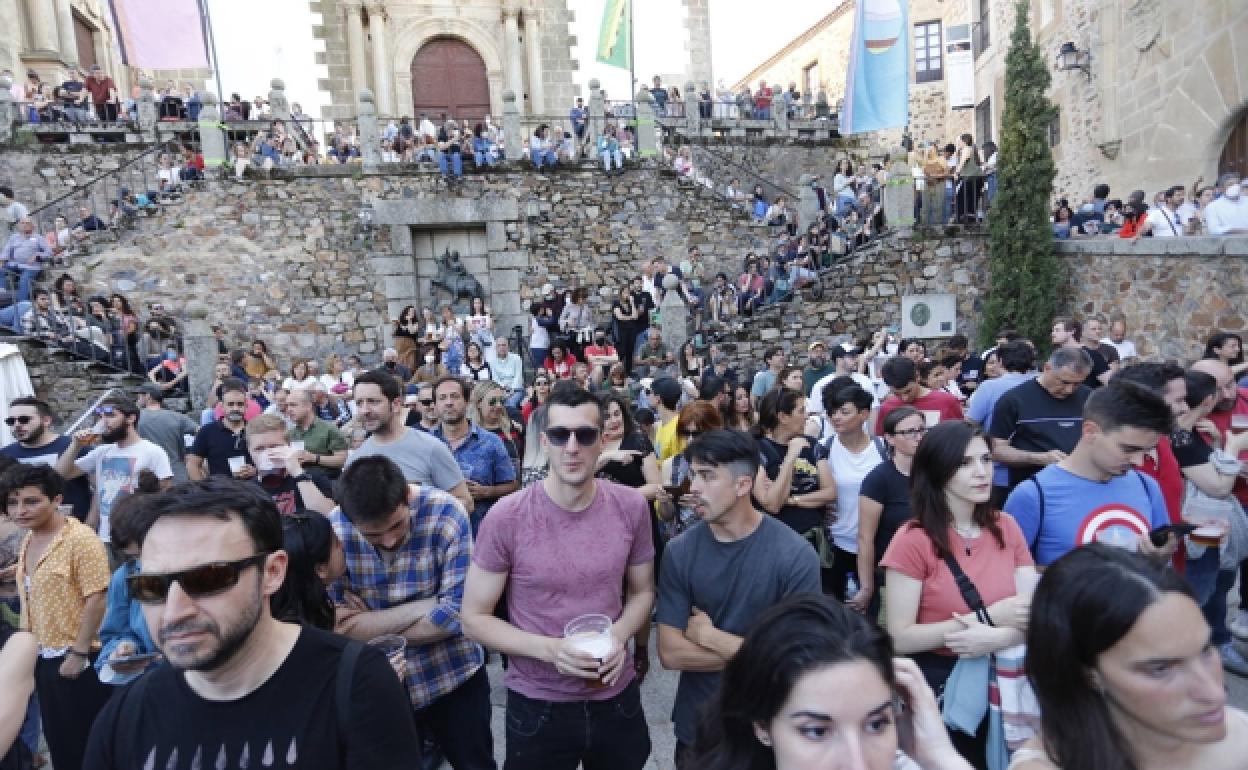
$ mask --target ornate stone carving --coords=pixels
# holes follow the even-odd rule
[[[1124,17],[1125,25],[1133,45],[1139,52],[1146,52],[1156,43],[1161,33],[1163,21],[1161,0],[1133,0],[1124,11]]]

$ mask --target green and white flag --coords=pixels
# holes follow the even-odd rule
[[[606,0],[596,56],[597,61],[613,66],[627,69],[631,69],[631,0]]]

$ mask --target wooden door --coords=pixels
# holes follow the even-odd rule
[[[77,64],[85,71],[89,71],[90,67],[97,63],[93,29],[89,24],[75,14],[73,18],[77,53]]]
[[[1248,174],[1248,110],[1243,110],[1240,114],[1224,146],[1218,165],[1218,173],[1234,172],[1243,176]]]
[[[431,40],[422,46],[412,61],[411,70],[413,89],[413,119],[423,112],[436,121],[441,112],[445,112],[463,125],[472,126],[481,121],[490,111],[490,95],[484,60],[470,45],[456,38],[443,37]]]

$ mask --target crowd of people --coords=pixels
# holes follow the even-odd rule
[[[1097,184],[1090,196],[1074,207],[1065,196],[1058,200],[1052,212],[1054,237],[1061,240],[1105,236],[1135,240],[1147,236],[1161,238],[1184,236],[1233,236],[1248,233],[1248,199],[1242,198],[1240,174],[1233,172],[1220,174],[1214,185],[1206,185],[1202,176],[1189,187],[1174,185],[1154,194],[1150,203],[1144,190],[1132,190],[1125,203],[1120,198],[1112,198],[1109,184]]]
[[[614,307],[617,338],[586,320],[584,290],[544,299],[533,318],[552,338],[532,381],[480,300],[464,315],[405,308],[375,369],[355,357],[279,362],[262,339],[234,348],[219,331],[221,360],[205,412],[196,419],[163,406],[176,374],[98,403],[93,426],[62,436],[47,403],[27,396],[8,405],[13,443],[0,449],[0,617],[0,744],[25,768],[45,741],[56,768],[237,766],[414,767],[495,768],[487,656],[505,657],[505,768],[643,767],[653,752],[640,694],[653,660],[681,675],[672,708],[677,768],[919,767],[925,770],[1137,767],[1160,751],[1171,768],[1234,768],[1248,746],[1248,717],[1227,707],[1222,670],[1248,677],[1236,637],[1248,639],[1248,604],[1232,616],[1226,602],[1248,552],[1242,456],[1248,457],[1248,369],[1238,335],[1220,332],[1192,365],[1140,361],[1124,318],[1055,319],[1049,340],[1030,341],[1007,329],[981,354],[956,335],[936,350],[882,328],[859,340],[811,340],[801,366],[773,347],[757,373],[734,370],[718,352],[665,351],[659,329],[630,326],[640,316],[631,284]],[[643,332],[627,363],[614,348]]]

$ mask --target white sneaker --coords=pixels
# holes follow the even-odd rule
[[[1248,640],[1248,610],[1243,609],[1239,609],[1234,619],[1229,625],[1229,629],[1233,635],[1241,639]]]

